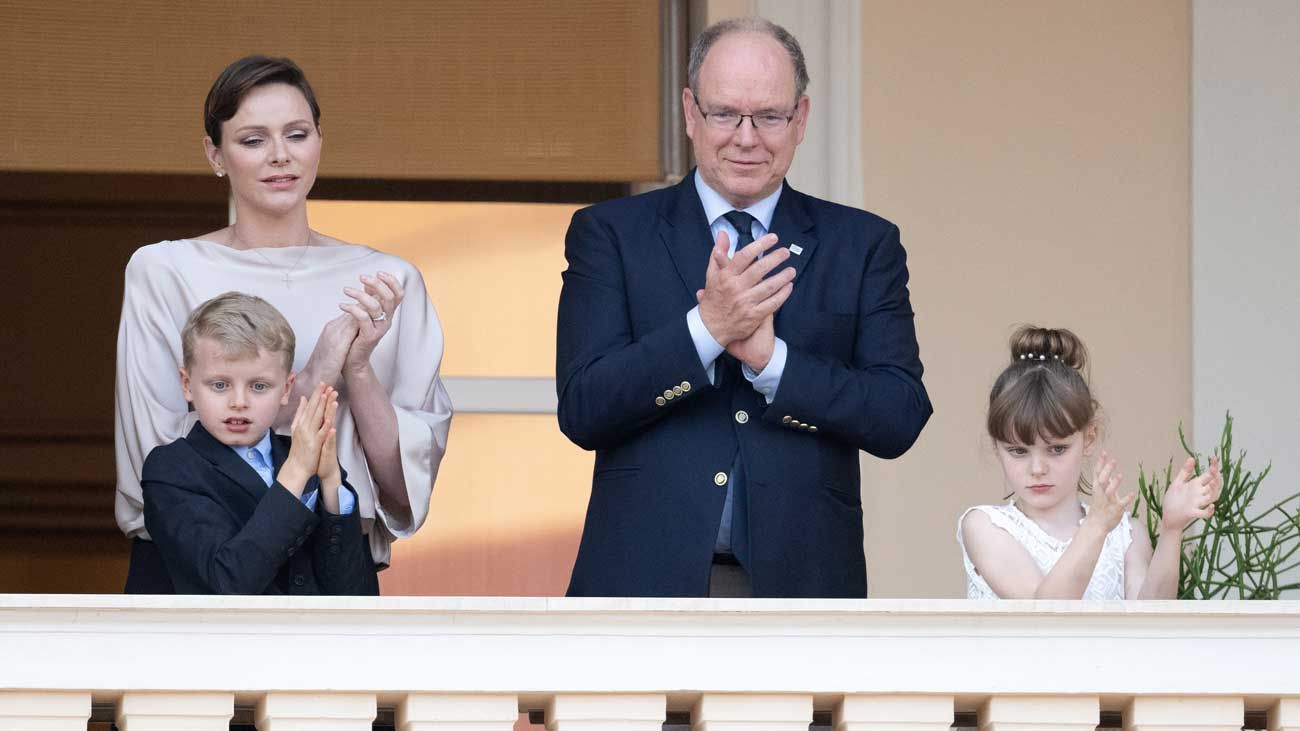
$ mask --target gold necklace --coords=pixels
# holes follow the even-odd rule
[[[308,243],[303,245],[303,249],[298,258],[291,267],[281,273],[281,277],[286,288],[291,289],[292,283],[291,275],[301,263],[306,254],[306,249],[310,247],[310,232]],[[278,269],[274,263],[264,254],[260,251],[260,247],[251,247],[240,237],[236,231],[232,228],[231,233],[232,239],[244,245],[242,249],[237,249],[252,251],[264,260],[273,270]]]

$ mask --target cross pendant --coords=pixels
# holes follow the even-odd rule
[[[290,275],[287,271],[282,276],[286,288],[291,288],[291,280]]]

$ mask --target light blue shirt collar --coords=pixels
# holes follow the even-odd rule
[[[694,175],[696,189],[704,208],[707,220],[711,228],[720,217],[729,212],[737,209],[731,204],[719,193],[703,181],[702,177],[697,169]],[[776,191],[752,205],[741,210],[753,216],[760,224],[765,232],[770,231],[775,209],[783,189],[783,185],[778,187]]]
[[[268,430],[257,444],[251,447],[232,448],[242,459],[255,469],[268,486],[273,482],[273,463],[271,453],[271,430]],[[252,454],[255,450],[263,460],[262,465],[258,465],[253,459]]]

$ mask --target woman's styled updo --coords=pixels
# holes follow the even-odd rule
[[[252,55],[240,59],[227,66],[214,82],[207,95],[204,110],[204,124],[206,133],[216,148],[222,145],[221,125],[235,115],[245,95],[253,88],[272,83],[283,83],[297,88],[304,96],[311,110],[314,125],[319,127],[320,109],[312,89],[300,67],[290,59]]]
[[[990,393],[987,426],[989,435],[998,442],[1032,445],[1039,436],[1046,440],[1066,438],[1091,424],[1099,407],[1092,397],[1084,372],[1087,366],[1086,348],[1080,339],[1069,330],[1021,326],[1009,338],[1011,361],[997,379]]]

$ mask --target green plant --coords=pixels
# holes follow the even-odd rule
[[[1233,418],[1228,413],[1218,446],[1213,453],[1219,457],[1224,483],[1214,514],[1208,519],[1194,523],[1184,532],[1178,595],[1179,599],[1278,599],[1283,591],[1300,588],[1300,582],[1281,584],[1286,574],[1300,565],[1296,555],[1300,550],[1300,493],[1294,494],[1260,512],[1252,506],[1260,485],[1271,469],[1271,463],[1257,474],[1245,468],[1246,451],[1233,455]],[[1162,475],[1156,470],[1148,476],[1143,468],[1139,473],[1139,503],[1133,507],[1135,517],[1140,505],[1145,507],[1145,523],[1153,544],[1157,542],[1163,498],[1175,474],[1174,462],[1171,458]],[[1178,431],[1182,449],[1196,461],[1196,475],[1209,466],[1207,461],[1189,447],[1181,424]]]

